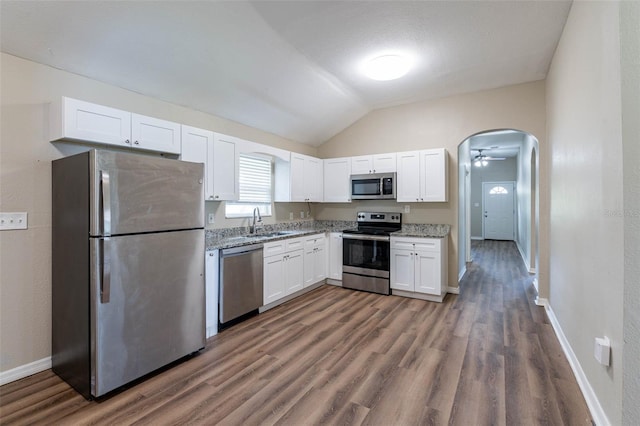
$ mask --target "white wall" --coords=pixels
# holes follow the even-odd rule
[[[636,425],[640,418],[640,405],[638,401],[640,389],[640,287],[638,283],[640,275],[640,166],[640,144],[638,140],[640,131],[640,2],[625,2],[620,5],[621,69],[622,101],[622,126],[624,182],[624,253],[625,260],[624,271],[625,278],[624,301],[624,316],[623,393],[623,425]]]
[[[470,179],[471,167],[470,144],[470,138],[459,145],[458,150],[458,204],[459,208],[458,221],[458,280],[461,280],[466,270],[466,262],[471,257],[469,239],[470,225]]]
[[[547,136],[551,150],[551,218],[549,234],[550,266],[550,304],[569,343],[608,420],[613,424],[621,424],[622,378],[623,234],[621,110],[619,28],[619,4],[615,2],[574,2],[547,78]],[[612,363],[608,368],[598,364],[593,355],[594,337],[609,336],[612,346]]]
[[[517,205],[517,225],[516,242],[522,255],[526,265],[530,272],[534,272],[536,267],[536,258],[535,242],[536,236],[535,219],[536,221],[535,212],[537,187],[536,171],[537,141],[530,135],[525,135],[518,159],[517,170],[517,196],[518,200]]]
[[[409,223],[442,223],[451,225],[451,235],[449,239],[449,286],[456,286],[459,272],[458,245],[458,146],[470,136],[487,130],[504,129],[516,129],[531,133],[540,140],[542,157],[546,156],[545,135],[546,131],[545,112],[544,82],[534,82],[393,107],[373,111],[318,148],[318,154],[322,159],[371,153],[394,152],[443,147],[447,149],[450,157],[449,172],[449,203],[411,203],[411,213],[402,218]],[[315,206],[315,217],[321,219],[353,219],[358,208],[365,207],[371,209],[380,207],[401,208],[397,203],[353,203],[336,205],[322,204]],[[541,292],[545,295],[547,271],[545,260],[541,258]],[[546,215],[541,225],[542,243],[546,244]],[[541,185],[546,188],[546,171],[543,166]],[[541,209],[546,212],[548,206],[543,198]]]
[[[51,255],[51,188],[50,161],[81,147],[48,143],[48,103],[63,96],[67,96],[220,132],[284,149],[315,155],[315,148],[297,143],[217,117],[161,101],[59,70],[44,66],[3,53],[0,57],[1,75],[0,196],[0,211],[28,211],[29,230],[0,232],[0,372],[47,358],[51,353]],[[292,204],[276,204],[276,215],[266,221],[288,220],[288,211],[307,210],[306,203]],[[246,225],[246,220],[225,221],[223,213],[216,216],[216,227]],[[207,211],[223,211],[223,203],[207,203]]]

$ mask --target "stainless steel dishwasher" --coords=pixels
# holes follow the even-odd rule
[[[219,321],[221,329],[241,321],[247,317],[258,312],[258,308],[263,305],[263,244],[258,244],[249,245],[221,250],[219,274],[220,290]]]

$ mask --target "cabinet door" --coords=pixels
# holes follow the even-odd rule
[[[205,187],[205,200],[213,200],[213,169],[212,165],[208,160],[208,150],[212,149],[213,139],[213,132],[188,126],[182,126],[181,149],[181,160],[200,163],[204,163]]]
[[[131,134],[133,147],[143,149],[176,154],[180,154],[181,140],[181,133],[180,124],[138,114],[131,114]]]
[[[421,185],[421,201],[430,202],[444,202],[448,201],[448,161],[447,154],[445,149],[421,150],[421,163],[420,167],[421,173],[420,179]]]
[[[295,250],[297,251],[290,252],[286,254],[285,268],[286,280],[285,278],[286,286],[285,293],[288,295],[300,290],[304,287],[304,281],[303,250]]]
[[[264,271],[263,286],[263,303],[266,305],[280,299],[286,295],[285,288],[285,282],[284,255],[276,255],[264,258],[263,273]]]
[[[326,254],[325,245],[321,244],[315,248],[314,259],[314,273],[313,284],[323,280],[327,277],[327,258]]]
[[[114,145],[125,147],[131,147],[131,113],[117,109],[69,98],[62,97],[62,125],[63,129],[62,134],[58,133],[53,137]],[[52,118],[60,121],[60,116]]]
[[[340,158],[328,159],[324,160],[324,174],[323,178],[324,184],[324,202],[351,202],[350,195],[350,187],[351,159],[347,157]]]
[[[390,288],[407,291],[414,291],[414,253],[409,250],[391,250],[391,254],[390,277],[391,279]]]
[[[315,273],[315,247],[310,244],[307,246],[305,246],[304,253],[304,284],[304,288],[314,283]]]
[[[305,179],[306,170],[305,172],[305,156],[301,154],[291,153],[290,176],[290,201],[305,201],[308,197],[306,190],[307,181],[309,180],[309,176]]]
[[[396,161],[396,153],[388,153],[386,154],[377,154],[372,156],[373,173],[387,173],[396,172],[397,168]]]
[[[307,194],[307,201],[318,202],[323,202],[323,163],[321,159],[311,157],[307,157],[305,161],[305,191]]]
[[[220,134],[214,133],[214,138],[212,154],[210,160],[213,165],[213,196],[215,201],[228,200],[235,201],[238,197],[238,170],[239,158],[235,141],[231,138]]]
[[[397,154],[397,202],[415,202],[420,201],[420,155],[418,151],[412,151],[410,152],[402,152]]]
[[[373,169],[372,158],[369,154],[365,156],[359,156],[351,157],[351,174],[366,174],[373,173]]]
[[[342,266],[343,258],[342,249],[343,242],[341,233],[331,233],[329,241],[329,270],[328,277],[335,280],[342,280]]]
[[[206,339],[218,333],[218,305],[219,283],[219,263],[218,250],[206,251],[205,258],[205,269],[206,283],[205,287],[206,311]]]
[[[440,295],[442,290],[441,285],[441,271],[440,252],[418,251],[415,255],[415,291],[421,293],[436,295]]]

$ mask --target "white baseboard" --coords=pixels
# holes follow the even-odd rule
[[[47,357],[40,360],[35,361],[0,373],[0,386],[32,375],[46,370],[52,367],[51,357]]]
[[[533,285],[535,289],[537,294],[539,294],[539,286],[538,279],[536,278],[534,278],[532,282],[532,286]],[[538,304],[538,306],[544,306],[540,304],[539,305],[536,301],[536,304]]]
[[[547,299],[537,298],[535,303],[544,307],[552,326],[570,365],[578,383],[594,421],[597,426],[607,426],[611,424],[608,419],[579,362],[554,313]]]
[[[447,293],[456,294],[460,294],[460,288],[458,287],[454,287],[448,286],[447,289]]]
[[[458,282],[460,282],[462,280],[467,271],[466,264],[460,272],[459,271]]]
[[[518,240],[515,240],[516,246],[524,263],[526,269],[531,273],[531,269],[529,263],[521,246]]]

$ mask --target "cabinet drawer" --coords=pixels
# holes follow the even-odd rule
[[[286,251],[298,250],[304,248],[304,238],[296,238],[292,239],[284,240],[286,244]]]
[[[280,240],[282,241],[278,241],[264,244],[263,249],[263,256],[264,258],[275,255],[284,253],[286,248],[285,240]]]
[[[305,237],[305,248],[317,247],[321,246],[325,244],[325,235],[323,234],[317,234],[309,237]]]
[[[391,248],[394,249],[404,250],[429,251],[441,251],[441,246],[442,240],[435,238],[407,238],[399,237],[393,238],[392,236],[391,241]]]

